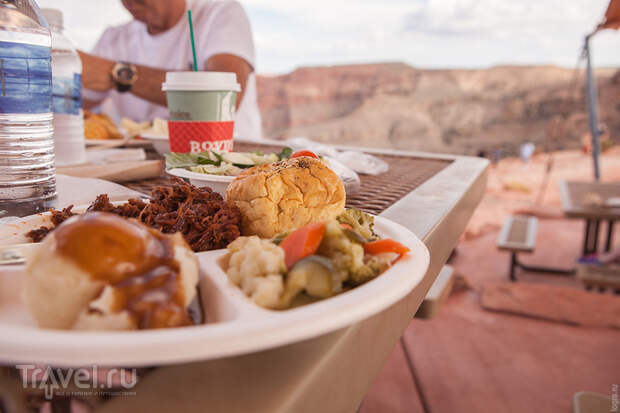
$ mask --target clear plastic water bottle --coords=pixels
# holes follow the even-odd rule
[[[7,215],[25,215],[48,208],[56,195],[51,100],[51,36],[46,23],[36,3],[32,0],[1,0],[0,5],[0,217]]]
[[[56,9],[41,9],[43,14],[49,26],[52,37],[52,109],[54,116],[53,124],[54,130],[55,160],[57,166],[85,163],[86,158],[85,151],[84,126],[81,95],[82,85],[81,78],[82,68],[81,61],[72,43],[63,32],[63,16],[61,11]]]

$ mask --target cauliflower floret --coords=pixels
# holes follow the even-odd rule
[[[364,260],[364,251],[362,245],[351,241],[344,233],[338,221],[334,220],[326,222],[326,229],[324,238],[319,249],[319,254],[331,258],[337,270],[341,273],[341,277],[343,281],[347,281],[351,276],[354,277],[357,272],[361,272],[365,270]]]
[[[331,258],[336,269],[340,272],[342,281],[347,281],[356,285],[361,284],[377,276],[380,272],[378,266],[368,266],[364,261],[364,250],[362,245],[353,241],[345,235],[338,221],[334,220],[326,222],[326,229],[324,238],[319,249],[319,254]]]
[[[286,272],[283,249],[277,246],[268,240],[263,240],[256,236],[240,237],[228,245],[230,254],[227,272],[230,279],[235,284],[258,305],[268,308],[277,308],[284,288],[283,276]]]
[[[284,283],[282,275],[271,274],[264,277],[259,277],[248,279],[247,287],[244,285],[243,291],[257,304],[266,308],[279,308],[280,298],[284,290]]]

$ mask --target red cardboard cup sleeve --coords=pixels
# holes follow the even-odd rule
[[[210,150],[225,151],[229,152],[233,150],[233,139],[234,121],[168,121],[170,146],[171,152],[184,153],[192,152],[193,153]]]

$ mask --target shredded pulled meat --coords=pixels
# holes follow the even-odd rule
[[[224,248],[231,242],[240,236],[241,215],[237,207],[224,201],[221,195],[206,187],[198,188],[179,179],[175,178],[171,185],[165,186],[159,186],[154,188],[151,195],[151,201],[147,203],[137,199],[130,199],[127,203],[120,205],[113,205],[106,194],[99,195],[87,211],[109,212],[128,218],[134,218],[164,233],[170,233],[181,232],[188,244],[195,252]],[[39,242],[58,225],[74,214],[71,211],[72,205],[60,211],[52,210],[52,227],[43,226],[25,234],[35,242]]]
[[[224,248],[231,242],[240,236],[241,215],[237,207],[224,201],[221,195],[207,187],[197,188],[178,179],[173,185],[156,187],[152,192],[150,202],[142,211],[139,218],[144,223],[165,233],[181,232],[190,246],[196,251],[201,251]]]
[[[87,210],[89,212],[108,212],[128,218],[138,218],[141,212],[147,204],[141,200],[137,199],[130,199],[127,203],[116,206],[111,203],[107,194],[100,194],[96,199],[93,204],[90,205]]]
[[[29,231],[26,235],[28,237],[34,242],[39,242],[43,240],[43,238],[57,226],[72,216],[75,215],[72,211],[73,205],[71,205],[59,211],[54,209],[50,210],[51,216],[52,227],[42,226],[40,228]]]

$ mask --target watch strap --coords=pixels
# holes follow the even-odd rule
[[[131,89],[133,85],[127,84],[122,84],[118,82],[115,82],[116,88],[117,91],[123,93],[123,92],[127,92]]]

